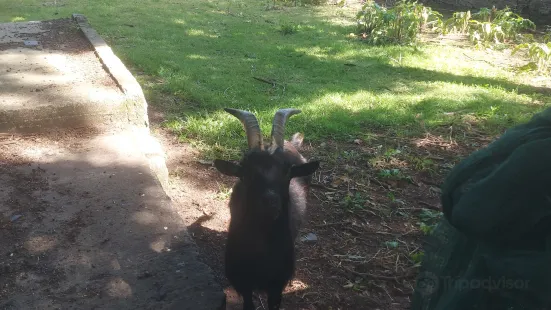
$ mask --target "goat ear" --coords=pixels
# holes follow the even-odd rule
[[[303,143],[304,137],[304,136],[302,133],[298,132],[292,136],[291,142],[293,145],[297,150],[301,148]]]
[[[228,161],[216,159],[215,161],[214,159],[214,165],[218,171],[227,176],[240,177],[241,175],[241,166],[238,164],[233,163]]]
[[[304,164],[296,165],[295,165],[291,167],[291,173],[290,171],[291,178],[308,176],[312,174],[318,169],[320,165],[320,161],[312,161]]]

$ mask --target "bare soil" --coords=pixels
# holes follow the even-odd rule
[[[195,248],[182,220],[176,215],[171,202],[150,169],[136,142],[136,137],[113,124],[101,131],[90,128],[66,130],[43,130],[38,134],[0,134],[0,309],[205,309],[215,309],[223,302],[223,295],[204,264],[197,262]],[[88,44],[69,20],[43,22],[43,31],[23,39],[38,39],[42,46],[28,48],[20,42],[0,46],[0,71],[0,109],[8,110],[19,105],[25,108],[42,105],[47,109],[55,104],[80,102],[86,104],[98,98],[90,95],[112,93],[119,99],[122,94],[104,70]],[[13,52],[26,47],[21,55]],[[17,60],[10,64],[11,55]],[[37,57],[24,59],[29,55]]]
[[[79,54],[84,53],[93,55],[93,50],[91,45],[82,32],[78,28],[71,18],[62,18],[53,20],[41,21],[38,25],[37,29],[32,29],[35,31],[23,31],[14,35],[14,40],[10,40],[7,36],[5,40],[0,41],[0,50],[22,47],[38,50],[62,50],[66,53],[71,54]],[[24,45],[23,40],[34,40],[38,41],[38,45]]]
[[[44,105],[50,105],[56,107],[63,106],[69,103],[85,105],[91,103],[99,105],[113,105],[123,100],[123,95],[110,75],[106,72],[96,56],[91,45],[70,18],[41,22],[35,28],[33,33],[16,35],[12,39],[4,40],[9,43],[0,43],[0,91],[0,102],[4,109],[24,109]],[[28,46],[24,45],[23,40],[36,40],[39,44]],[[32,31],[18,28],[13,31]]]
[[[137,138],[130,133],[119,130],[96,132],[87,128],[68,130],[55,130],[37,135],[0,135],[0,309],[20,310],[31,309],[218,309],[223,300],[223,294],[203,263],[198,262],[195,248],[182,220],[177,215],[170,200],[154,176],[137,146]]]
[[[379,309],[398,310],[409,309],[410,299],[414,288],[418,265],[415,255],[422,251],[423,235],[420,224],[424,212],[432,214],[439,211],[439,186],[446,174],[460,158],[491,141],[475,131],[456,130],[451,138],[447,130],[414,138],[400,138],[387,133],[380,133],[368,141],[357,140],[346,143],[329,142],[312,145],[307,142],[304,151],[306,157],[322,159],[322,167],[313,178],[306,223],[301,231],[301,237],[313,232],[318,239],[312,242],[297,241],[298,257],[296,276],[285,292],[283,309]],[[177,136],[157,126],[154,133],[162,142],[168,157],[167,163],[171,178],[171,196],[180,207],[178,213],[183,217],[200,249],[201,257],[215,272],[217,279],[224,285],[228,300],[228,309],[241,309],[241,300],[232,289],[224,276],[223,263],[225,240],[230,217],[227,205],[230,189],[235,181],[217,172],[212,165],[200,160],[200,154],[186,143],[179,143]],[[153,126],[162,122],[162,113],[150,107]],[[397,169],[402,177],[384,177],[379,174]],[[268,304],[263,296],[263,306]]]

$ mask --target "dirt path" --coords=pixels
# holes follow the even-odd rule
[[[194,245],[190,243],[184,224],[175,213],[169,199],[153,176],[147,164],[136,150],[134,138],[121,132],[97,134],[86,131],[73,133],[53,133],[49,136],[15,137],[1,140],[0,165],[0,266],[2,273],[0,280],[0,309],[215,309],[215,305],[220,305],[222,297],[210,278],[204,265],[196,262]]]
[[[70,18],[36,23],[25,23],[21,26],[13,26],[9,23],[0,24],[0,131],[8,131],[15,127],[23,125],[31,127],[38,125],[44,127],[52,124],[74,126],[93,126],[108,119],[105,115],[116,114],[124,108],[125,97],[109,74],[105,71],[95,54],[90,44]]]
[[[143,134],[122,127],[122,123],[111,122],[106,109],[96,113],[95,121],[104,119],[107,126],[89,127],[67,130],[41,129],[39,134],[28,135],[0,133],[0,309],[206,309],[219,309],[224,301],[224,294],[207,266],[197,260],[197,249],[171,201],[150,168],[150,164],[143,152],[148,140]],[[20,37],[11,37],[8,43],[0,43],[0,68],[7,71],[0,74],[0,116],[0,128],[10,128],[14,109],[53,122],[62,122],[75,115],[72,121],[80,123],[79,115],[88,116],[92,114],[86,107],[96,106],[101,110],[107,105],[120,103],[122,95],[82,37],[69,20],[45,22],[39,29],[26,27]],[[23,42],[32,39],[41,43],[37,46],[26,47]],[[66,104],[68,108],[58,109]]]

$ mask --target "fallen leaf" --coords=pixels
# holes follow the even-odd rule
[[[348,183],[352,181],[352,179],[347,175],[343,175],[345,176],[341,176],[340,179],[343,181]]]
[[[354,286],[354,284],[350,282],[349,282],[342,287],[344,288],[353,288]]]
[[[339,186],[341,183],[342,185],[342,180],[339,178],[335,179],[331,184],[331,186],[335,188]]]

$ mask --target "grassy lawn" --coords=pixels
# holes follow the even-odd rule
[[[238,149],[246,144],[240,122],[220,110],[224,107],[248,109],[258,114],[265,137],[269,135],[271,117],[276,109],[284,107],[301,108],[303,113],[293,117],[288,127],[288,133],[300,130],[315,142],[328,137],[337,140],[360,138],[374,129],[383,127],[399,134],[415,134],[422,130],[420,119],[428,129],[443,125],[462,125],[468,115],[470,122],[492,134],[525,119],[543,107],[550,97],[539,94],[529,84],[529,77],[517,75],[508,68],[468,57],[466,50],[454,47],[423,44],[416,46],[371,47],[348,34],[355,31],[355,9],[332,6],[287,8],[280,10],[267,10],[265,1],[216,0],[162,1],[68,1],[58,1],[56,5],[35,0],[0,0],[0,22],[64,18],[75,12],[85,14],[90,22],[111,45],[116,53],[138,74],[150,103],[170,113],[170,120],[165,124],[204,150],[207,157],[217,156],[236,157]],[[274,85],[262,82],[253,77],[273,81]],[[461,113],[461,117],[450,117],[451,112]]]

